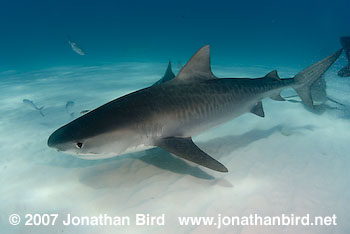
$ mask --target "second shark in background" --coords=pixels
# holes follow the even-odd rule
[[[340,40],[342,46],[343,46],[347,60],[347,65],[341,69],[338,73],[338,76],[343,77],[350,77],[350,37],[341,37]]]

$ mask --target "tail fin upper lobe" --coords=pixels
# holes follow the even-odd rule
[[[320,78],[337,59],[340,55],[342,51],[342,49],[340,49],[340,50],[333,54],[334,55],[329,56],[318,62],[308,67],[302,71],[297,74],[294,78],[295,79],[295,83],[294,87],[293,87],[302,100],[304,104],[309,105],[307,106],[313,107],[313,101],[311,95],[310,89],[314,82]]]

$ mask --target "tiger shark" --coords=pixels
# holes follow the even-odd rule
[[[192,162],[219,172],[229,172],[225,166],[203,151],[192,141],[192,137],[225,122],[229,121],[245,113],[250,112],[261,117],[265,116],[261,100],[268,97],[280,101],[284,100],[279,93],[286,88],[294,88],[305,104],[313,107],[313,102],[310,92],[310,88],[315,81],[321,77],[339,56],[342,49],[300,72],[292,78],[281,79],[275,70],[260,78],[217,78],[212,72],[210,64],[210,49],[208,45],[198,50],[176,76],[162,83],[138,90],[109,102],[63,126],[51,134],[48,140],[48,146],[64,153],[72,154],[85,159],[97,159],[108,158],[123,154],[159,147],[179,157]],[[174,76],[169,72],[170,76]]]

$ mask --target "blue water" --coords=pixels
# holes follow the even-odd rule
[[[162,150],[154,149],[102,160],[85,160],[58,152],[47,146],[47,139],[56,129],[80,116],[81,111],[94,109],[116,98],[152,84],[162,77],[170,58],[175,75],[198,48],[210,43],[212,70],[217,77],[261,77],[276,68],[282,77],[292,77],[304,68],[340,49],[339,36],[350,36],[350,1],[268,1],[72,1],[60,0],[19,1],[1,0],[0,5],[0,233],[23,234],[71,233],[78,234],[132,233],[207,234],[235,233],[246,234],[271,233],[350,234],[349,214],[350,180],[349,174],[350,104],[350,80],[336,75],[346,62],[344,55],[325,73],[327,95],[339,104],[327,100],[320,112],[305,107],[296,96],[293,102],[278,102],[267,98],[263,100],[265,119],[249,113],[192,138],[200,148],[228,167],[229,173],[219,173],[174,157]],[[277,216],[284,214],[319,216],[337,216],[338,225],[322,226],[226,226],[219,229],[215,226],[195,225],[181,226],[176,218],[184,216],[218,217],[218,213],[228,217],[255,214],[263,216]],[[166,224],[162,226],[65,226],[61,222],[67,214],[92,217],[102,214],[133,217],[137,214],[166,215]],[[58,214],[57,224],[51,226],[25,226],[25,214]],[[19,214],[23,221],[17,227],[9,224],[10,214]],[[74,52],[69,44],[69,38],[87,53],[83,56]],[[23,98],[32,101],[38,108],[42,107],[42,116],[33,106],[23,103]],[[293,95],[293,90],[285,90],[282,95]]]
[[[350,2],[345,0],[329,1],[238,1],[120,1],[18,1],[2,0],[0,10],[0,58],[1,70],[28,70],[53,66],[74,65],[87,65],[124,61],[156,61],[163,62],[170,59],[184,63],[194,50],[208,43],[213,47],[212,55],[217,64],[246,64],[283,66],[297,61],[301,65],[306,65],[309,57],[326,55],[339,47],[338,37],[349,34],[350,13],[349,15]],[[80,57],[72,53],[67,42],[68,36],[85,49],[88,56]]]

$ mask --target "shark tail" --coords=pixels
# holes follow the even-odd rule
[[[338,76],[343,77],[350,77],[350,64],[347,65],[340,70],[338,72]]]
[[[313,102],[311,94],[311,87],[314,83],[316,81],[320,78],[337,59],[340,55],[342,51],[342,48],[335,53],[308,67],[300,72],[294,77],[295,83],[293,87],[303,102],[305,104],[308,106],[313,107]]]
[[[343,77],[350,77],[350,37],[341,37],[340,40],[341,44],[345,51],[345,55],[346,55],[348,61],[346,62],[349,63],[338,72],[338,76]]]

